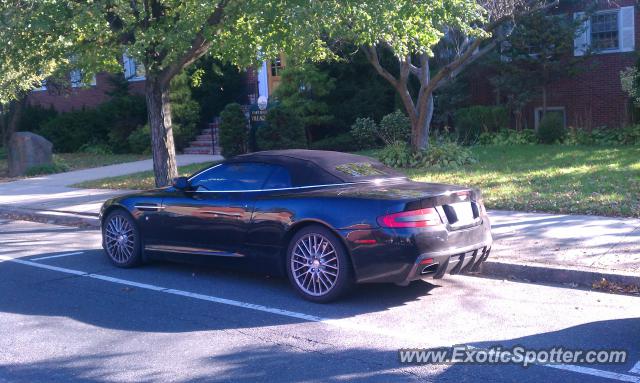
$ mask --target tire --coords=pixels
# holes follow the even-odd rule
[[[123,268],[130,268],[142,264],[141,237],[136,223],[128,212],[119,209],[112,212],[105,218],[102,229],[102,242],[103,248],[108,258],[115,266]]]
[[[349,256],[344,246],[338,237],[325,227],[318,225],[312,225],[299,230],[291,239],[287,250],[286,259],[287,274],[293,287],[304,299],[318,303],[326,303],[337,299],[351,289],[353,282],[352,269]]]

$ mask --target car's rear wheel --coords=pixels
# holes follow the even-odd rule
[[[303,228],[294,235],[290,242],[287,253],[287,273],[292,284],[298,293],[306,299],[314,302],[323,303],[335,300],[350,289],[352,282],[352,276],[350,260],[346,250],[340,240],[327,228],[318,225],[314,225]]]
[[[136,224],[133,219],[127,212],[120,210],[115,210],[108,215],[104,221],[102,230],[103,240],[103,247],[108,257],[112,263],[119,267],[127,268],[135,266],[141,263],[142,257],[140,245],[140,234]]]

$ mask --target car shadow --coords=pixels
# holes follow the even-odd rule
[[[179,362],[171,361],[162,362],[162,355],[175,355],[171,341],[159,347],[140,351],[135,355],[129,352],[99,352],[61,357],[52,357],[40,361],[0,366],[0,379],[6,378],[12,381],[40,381],[45,375],[48,381],[66,382],[81,379],[89,382],[121,380],[123,370],[117,367],[125,362],[128,378],[141,382],[171,380],[195,382],[260,382],[264,381],[295,382],[303,381],[314,382],[393,382],[414,381],[449,382],[547,382],[586,383],[608,381],[598,376],[534,365],[527,368],[511,364],[457,364],[451,365],[401,364],[398,350],[388,347],[336,347],[326,344],[291,344],[287,341],[274,342],[268,339],[257,339],[249,345],[243,343],[230,348],[215,347],[199,353],[195,351],[180,356]],[[498,339],[494,341],[475,343],[475,347],[501,346],[505,348],[516,345],[534,349],[557,347],[574,350],[605,349],[609,348],[625,350],[630,354],[626,363],[614,365],[590,365],[589,368],[635,377],[628,371],[640,356],[636,337],[629,335],[640,333],[640,317],[595,322],[514,339]],[[177,362],[183,367],[175,372],[171,369]]]

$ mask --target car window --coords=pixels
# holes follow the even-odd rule
[[[290,173],[285,167],[281,166],[277,166],[273,166],[274,169],[264,186],[263,189],[275,189],[288,188],[292,186],[291,177]]]
[[[226,191],[249,190],[258,190],[262,189],[265,182],[274,169],[272,165],[256,163],[228,163],[216,166],[192,177],[190,181],[192,187],[197,191]]]

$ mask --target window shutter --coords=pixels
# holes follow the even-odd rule
[[[574,40],[574,56],[583,56],[587,52],[590,42],[590,23],[588,19],[586,19],[576,33]],[[574,20],[581,20],[585,18],[585,12],[575,12],[574,15]]]
[[[635,48],[635,23],[634,6],[629,6],[627,7],[621,7],[620,10],[619,22],[620,24],[620,51],[625,52],[633,51]]]
[[[125,79],[129,79],[135,77],[135,65],[132,65],[133,63],[131,58],[125,54],[124,56],[123,54],[123,61],[124,73]]]

